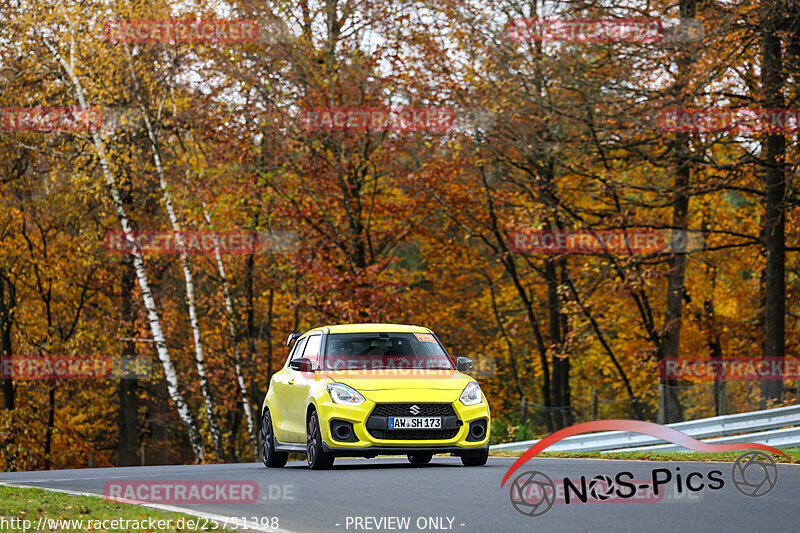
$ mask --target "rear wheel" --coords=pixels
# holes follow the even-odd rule
[[[269,411],[265,411],[262,418],[261,437],[261,445],[262,461],[267,468],[279,468],[285,466],[288,460],[288,453],[276,452],[274,448],[273,432],[271,418]]]
[[[322,445],[322,441],[317,412],[312,410],[308,420],[307,431],[307,460],[308,464],[311,469],[328,469],[332,467],[335,458],[333,454],[324,451]]]
[[[425,464],[429,463],[432,459],[432,453],[412,453],[407,455],[408,459],[411,464]]]
[[[482,466],[486,464],[488,460],[488,449],[485,449],[480,452],[476,454],[466,455],[461,456],[461,460],[464,466]]]

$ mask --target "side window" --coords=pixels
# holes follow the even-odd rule
[[[308,340],[308,337],[301,339],[296,343],[294,348],[289,358],[289,361],[300,357]]]
[[[320,335],[314,335],[309,337],[303,353],[303,357],[308,359],[312,361],[313,368],[317,368],[320,357],[321,340],[322,336]]]

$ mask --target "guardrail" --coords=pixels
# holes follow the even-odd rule
[[[701,419],[667,425],[692,437],[710,443],[726,443],[753,442],[767,444],[776,448],[800,446],[800,427],[790,426],[800,426],[800,405]],[[630,432],[613,431],[579,435],[566,438],[548,447],[546,451],[601,451],[611,453],[615,451],[689,451],[682,447],[672,444],[665,444],[663,440],[646,435]],[[494,445],[490,447],[490,451],[525,451],[539,440],[526,441]]]

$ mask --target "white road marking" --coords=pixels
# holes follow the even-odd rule
[[[24,483],[36,483],[58,481],[90,480],[124,479],[129,479],[134,480],[145,477],[165,477],[164,472],[149,474],[142,474],[119,476],[111,476],[99,475],[91,477],[52,478],[30,479],[24,479]],[[0,481],[0,483],[5,483],[5,481]],[[14,482],[12,481],[6,481],[8,482]]]

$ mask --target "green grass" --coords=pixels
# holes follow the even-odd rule
[[[747,450],[719,453],[679,452],[619,452],[615,453],[587,452],[540,452],[536,457],[556,458],[583,458],[621,460],[670,461],[732,462]],[[782,450],[789,458],[774,453],[770,454],[777,463],[789,463],[800,464],[800,448],[791,448]],[[490,456],[501,457],[520,457],[524,452],[491,452]]]
[[[150,528],[148,523],[140,524],[138,528],[106,529],[92,529],[99,532],[125,532],[136,533],[168,531],[172,532],[189,531],[202,531],[204,519],[176,513],[165,512],[145,507],[108,501],[101,497],[75,496],[38,489],[0,486],[0,531],[24,531],[22,522],[8,523],[9,519],[14,518],[30,521],[30,530],[35,531],[41,516],[45,519],[83,520],[83,527],[62,527],[58,529],[46,526],[44,521],[40,531],[83,532],[88,530],[88,521],[117,519],[135,521],[147,520],[152,517],[154,521],[172,519],[172,528]],[[195,521],[194,527],[189,529],[188,524],[181,528],[176,527],[177,521],[182,518]],[[230,529],[214,528],[212,523],[207,523],[205,531],[233,531]]]

